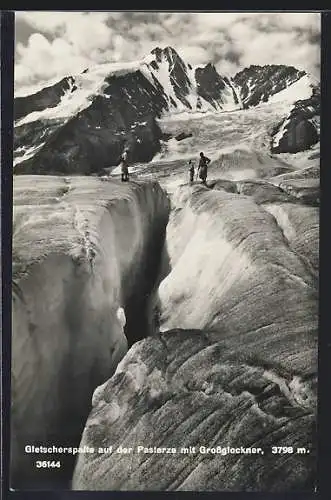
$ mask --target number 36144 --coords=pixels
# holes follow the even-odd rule
[[[36,461],[36,468],[60,468],[61,466],[61,465],[60,461],[56,461],[52,460],[54,461]]]

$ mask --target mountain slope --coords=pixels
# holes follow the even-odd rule
[[[69,94],[78,88],[74,84],[74,77],[65,77],[60,81],[50,86],[48,86],[38,91],[34,94],[15,98],[14,115],[14,120],[17,120],[33,112],[41,111],[47,108],[53,108],[59,105],[64,95],[68,93]]]
[[[43,174],[100,174],[103,169],[116,166],[125,147],[129,148],[129,162],[149,162],[161,149],[161,140],[165,138],[157,122],[158,118],[182,113],[231,111],[250,108],[260,104],[281,105],[284,109],[271,130],[272,140],[271,149],[273,153],[301,151],[315,143],[319,136],[317,123],[318,107],[315,99],[313,119],[308,122],[307,113],[292,113],[292,107],[302,110],[301,101],[305,101],[308,106],[317,85],[308,74],[295,68],[281,65],[251,66],[236,74],[233,79],[220,75],[212,64],[194,67],[184,61],[171,46],[163,49],[157,47],[143,60],[126,63],[109,63],[88,68],[78,75],[70,76],[31,95],[16,97],[15,102],[14,166],[16,174],[26,173]],[[278,148],[278,141],[286,127],[287,137]],[[294,122],[293,126],[285,126],[288,121]],[[297,127],[301,130],[298,140]]]
[[[271,153],[296,153],[307,149],[318,142],[319,138],[320,92],[319,85],[312,76],[291,66],[277,65],[267,65],[265,66],[251,66],[241,71],[234,76],[233,80],[238,89],[244,109],[267,103],[271,105],[284,104],[284,118],[276,124],[271,133]]]
[[[314,83],[311,77],[304,71],[300,71],[292,66],[278,65],[267,65],[263,66],[251,65],[235,75],[233,79],[234,83],[239,90],[244,109],[264,102],[291,101],[293,102],[299,99],[309,98],[311,96]]]
[[[87,70],[78,75],[69,77],[30,96],[18,97],[15,101],[15,150],[14,157],[15,173],[61,173],[76,172],[89,174],[117,164],[124,147],[130,146],[130,161],[149,161],[160,148],[159,140],[162,135],[154,119],[164,114],[184,111],[236,109],[240,106],[235,90],[229,78],[220,76],[212,65],[208,65],[204,68],[193,68],[185,63],[170,46],[164,49],[156,48],[144,59],[139,62],[103,64]]]
[[[271,147],[272,153],[279,153],[286,152],[295,153],[303,151],[318,142],[320,133],[320,89],[314,86],[311,97],[301,100],[296,101],[283,121],[276,126],[272,136]]]
[[[138,71],[154,86],[157,91],[167,102],[166,110],[177,111],[181,109],[203,110],[212,109],[223,109],[225,105],[231,109],[237,107],[238,102],[233,85],[230,78],[219,75],[213,65],[209,64],[204,67],[193,68],[184,62],[173,48],[169,47],[161,50],[158,46],[144,59],[127,63],[116,63],[102,64],[86,69],[79,75],[67,77],[53,85],[45,88],[29,96],[15,98],[15,120],[27,115],[35,111],[45,111],[42,115],[31,115],[18,123],[18,125],[42,118],[69,117],[77,110],[88,106],[94,95],[102,94],[109,78],[132,74]],[[55,112],[48,110],[59,104],[61,105]]]

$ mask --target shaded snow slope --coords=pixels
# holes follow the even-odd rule
[[[12,389],[12,487],[17,488],[64,487],[71,474],[73,455],[52,455],[52,460],[61,460],[62,468],[44,471],[42,478],[33,463],[37,456],[24,453],[24,446],[28,444],[40,445],[77,446],[89,410],[92,393],[95,387],[109,378],[131,343],[144,335],[149,326],[147,314],[149,297],[157,284],[160,257],[169,210],[168,198],[156,183],[134,184],[127,186],[116,182],[85,178],[33,177],[14,177],[13,278]]]

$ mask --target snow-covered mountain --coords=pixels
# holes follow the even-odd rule
[[[270,65],[260,66],[252,65],[236,74],[233,79],[238,91],[244,110],[265,103],[272,105],[284,104],[284,118],[276,124],[271,134],[271,152],[276,153],[287,152],[294,153],[307,149],[319,140],[320,92],[319,82],[311,75],[304,71],[296,69],[292,66],[278,65]]]
[[[131,161],[149,161],[159,149],[162,134],[154,119],[165,114],[186,111],[219,111],[239,108],[241,104],[230,77],[222,77],[211,64],[195,68],[184,62],[174,49],[167,47],[165,49],[155,48],[144,60],[127,63],[110,63],[88,68],[78,75],[69,76],[54,84],[28,96],[18,96],[15,100],[15,173],[38,173],[67,172],[92,173],[116,164],[125,145],[130,147]]]
[[[292,66],[280,65],[266,65],[262,66],[252,65],[239,72],[234,76],[233,80],[239,91],[240,96],[244,108],[258,105],[264,102],[292,102],[302,99],[307,99],[311,97],[313,88],[317,85],[316,80],[310,75],[304,71],[296,69]]]
[[[152,51],[150,56],[144,60],[147,67],[146,77],[150,71],[153,83],[165,97],[167,101],[169,111],[202,110],[200,111],[237,109],[240,107],[239,100],[233,83],[229,77],[220,75],[212,64],[200,67],[193,67],[189,64],[186,64],[173,48],[167,47],[164,49],[157,48]]]
[[[151,83],[165,103],[162,103],[162,109],[173,112],[184,110],[214,110],[234,109],[239,107],[239,100],[230,78],[219,75],[213,65],[192,67],[190,64],[186,64],[173,48],[169,47],[163,49],[156,47],[148,56],[141,60],[128,63],[117,63],[101,64],[84,70],[81,74],[69,76],[54,84],[28,96],[18,96],[15,100],[15,120],[26,117],[17,124],[26,123],[41,118],[69,117],[76,111],[88,106],[93,96],[100,95],[110,96],[107,89],[110,78],[138,72]],[[45,111],[42,115],[35,114],[38,111]],[[56,111],[51,112],[50,109],[56,107]]]
[[[194,67],[184,61],[172,47],[162,49],[157,47],[142,60],[126,63],[109,63],[87,68],[80,74],[67,76],[58,82],[54,82],[30,95],[23,95],[15,97],[14,114],[15,119],[14,152],[15,173],[71,173],[88,174],[100,172],[105,168],[117,165],[124,147],[129,147],[129,161],[138,162],[150,161],[160,149],[160,142],[164,137],[156,119],[162,117],[179,113],[231,111],[258,105],[262,103],[287,102],[284,119],[298,99],[310,99],[315,84],[309,75],[292,67],[282,66],[252,66],[236,74],[234,78],[220,75],[212,64]]]

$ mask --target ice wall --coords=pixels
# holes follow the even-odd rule
[[[51,456],[50,460],[61,460],[62,468],[39,471],[35,466],[38,456],[23,452],[26,445],[77,446],[91,405],[91,398],[94,388],[109,378],[133,341],[146,335],[148,302],[157,284],[160,262],[169,210],[169,200],[157,183],[132,183],[125,185],[119,182],[79,177],[67,178],[61,177],[23,176],[14,179],[13,278],[12,387],[12,484],[14,488],[53,486],[62,488],[73,471],[72,455]]]

